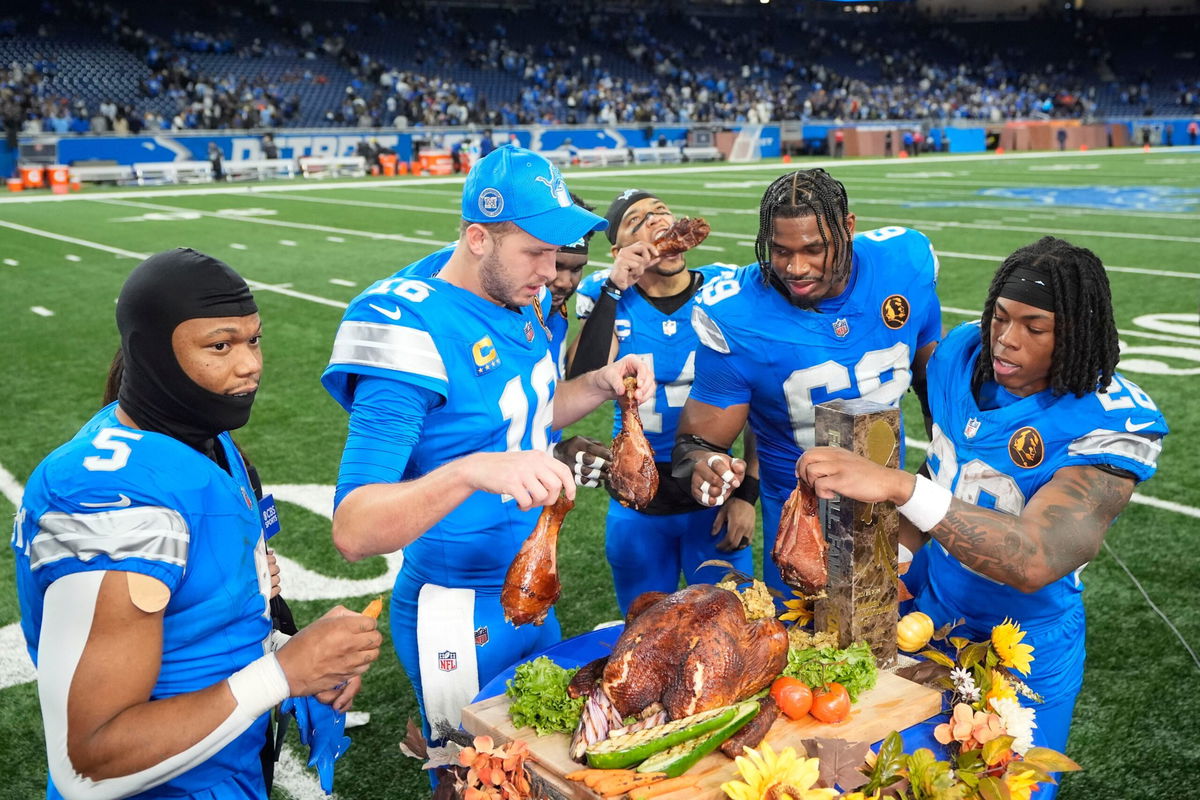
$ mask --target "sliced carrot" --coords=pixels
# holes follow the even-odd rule
[[[590,774],[584,776],[582,780],[588,788],[594,788],[599,782],[619,776],[628,777],[637,774],[632,770],[598,769],[590,770]]]
[[[363,615],[377,620],[380,616],[383,610],[383,599],[381,595],[369,602],[362,612]]]
[[[661,795],[688,788],[698,791],[699,787],[694,776],[683,776],[659,781],[647,786],[637,788],[630,792],[630,800],[650,800]]]
[[[584,781],[586,777],[599,775],[606,776],[613,774],[613,770],[604,770],[592,768],[585,768],[565,774],[565,778],[574,781]]]
[[[605,797],[609,797],[627,793],[633,789],[650,785],[661,780],[665,777],[664,773],[635,773],[631,776],[615,776],[601,781],[594,786],[593,790]]]

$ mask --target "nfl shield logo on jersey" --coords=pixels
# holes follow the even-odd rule
[[[849,332],[850,328],[846,318],[837,318],[832,324],[835,335],[840,338],[845,337]]]
[[[532,323],[527,321],[525,324],[524,330],[525,336],[528,342],[532,342],[534,339],[534,329]]]
[[[966,425],[964,431],[964,436],[969,439],[974,437],[980,428],[981,422],[978,418],[970,417]]]
[[[457,669],[457,659],[456,652],[452,651],[440,651],[438,654],[438,666],[439,670],[447,672],[453,671]]]
[[[489,631],[487,626],[481,626],[474,631],[475,644],[480,647],[485,645],[490,641]]]
[[[677,324],[676,320],[664,320],[662,323],[662,329],[665,336],[673,336],[677,331]]]

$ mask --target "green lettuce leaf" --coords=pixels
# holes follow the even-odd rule
[[[517,666],[513,679],[507,681],[506,695],[512,698],[509,711],[513,723],[518,727],[533,727],[539,736],[557,732],[572,733],[578,724],[585,698],[571,699],[567,694],[567,686],[578,669],[565,669],[544,656]]]
[[[877,670],[874,657],[866,642],[859,642],[843,650],[829,647],[788,650],[788,663],[782,674],[800,679],[812,688],[830,682],[837,682],[846,688],[852,702],[856,702],[861,693],[875,686],[877,678]]]

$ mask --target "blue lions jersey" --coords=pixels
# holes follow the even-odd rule
[[[814,407],[831,399],[860,397],[896,407],[911,383],[911,362],[917,351],[940,338],[940,305],[935,292],[937,262],[929,240],[918,231],[890,226],[854,236],[852,280],[839,296],[819,303],[815,310],[799,309],[766,283],[757,264],[739,269],[731,277],[710,282],[701,292],[691,318],[699,339],[691,398],[720,408],[749,403],[749,420],[757,438],[763,492],[785,495],[795,486],[795,461],[814,441]]]
[[[648,363],[654,373],[657,385],[655,394],[638,407],[645,433],[658,461],[670,461],[678,420],[694,380],[697,337],[691,325],[692,308],[699,294],[670,314],[663,313],[633,287],[618,300],[614,326],[618,347],[616,358],[634,353]],[[600,270],[581,281],[577,295],[576,310],[578,318],[587,319],[611,270]],[[692,271],[701,273],[705,284],[734,275],[734,269],[710,265]],[[619,404],[615,404],[613,437],[621,430],[621,415]]]
[[[1128,471],[1140,482],[1153,476],[1167,425],[1150,397],[1118,373],[1106,393],[1054,396],[1049,389],[991,410],[981,411],[970,388],[971,377],[981,348],[979,322],[963,324],[949,333],[930,360],[928,380],[932,416],[935,421],[928,461],[932,478],[966,502],[1018,516],[1035,493],[1063,467],[1105,464]],[[1025,625],[1052,624],[1078,602],[1083,586],[1077,571],[1034,593],[1024,593],[974,573],[934,542],[929,545],[930,590],[939,602],[984,631],[1010,616]]]
[[[436,278],[415,277],[439,272],[454,251],[448,247],[369,287],[349,305],[338,330],[331,359],[321,380],[329,392],[348,411],[354,404],[354,377],[359,375],[389,378],[397,383],[423,387],[439,395],[442,402],[429,412],[404,473],[406,479],[418,478],[445,464],[474,452],[548,449],[557,370],[545,329],[532,305],[512,311]],[[499,586],[511,560],[535,524],[540,510],[519,511],[512,499],[478,491],[405,549],[405,569],[418,579],[448,587]]]
[[[31,658],[37,663],[45,592],[55,580],[71,573],[100,570],[142,573],[162,581],[172,593],[164,612],[161,667],[150,699],[161,699],[210,687],[262,656],[270,628],[268,605],[269,586],[260,519],[251,484],[238,451],[227,433],[218,437],[233,474],[185,444],[163,434],[126,427],[117,420],[114,403],[99,412],[72,439],[49,455],[31,474],[15,521],[13,537],[22,628]],[[238,773],[262,783],[259,753],[266,739],[267,714],[210,759],[147,793],[156,796],[192,795],[225,782]]]

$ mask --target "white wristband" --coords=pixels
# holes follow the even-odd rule
[[[923,532],[927,532],[936,526],[947,514],[953,497],[952,493],[947,489],[918,474],[913,493],[907,502],[897,507],[898,511]]]
[[[289,697],[291,693],[287,678],[274,653],[270,653],[258,659],[232,675],[227,680],[231,691],[238,705],[237,712],[256,717],[266,712]]]

